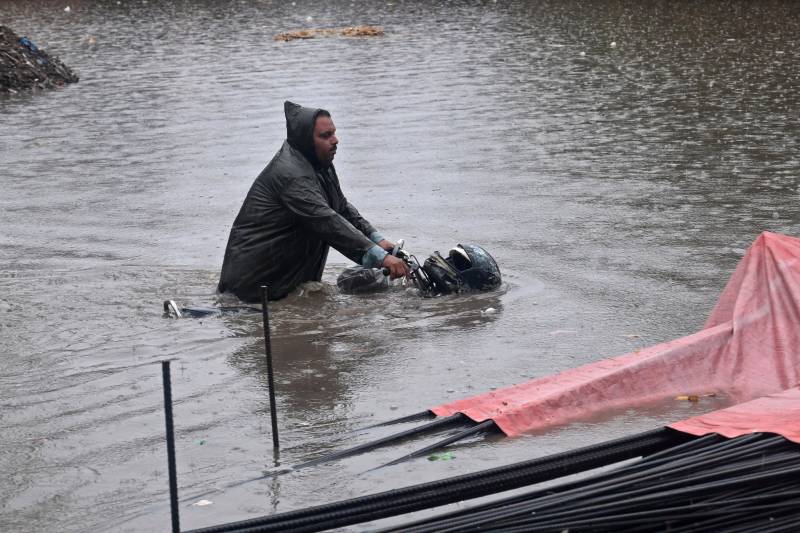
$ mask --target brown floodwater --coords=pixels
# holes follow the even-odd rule
[[[365,1],[0,1],[0,21],[77,70],[81,82],[46,93],[0,95],[0,531],[167,531],[169,508],[160,361],[171,359],[182,526],[192,528],[261,516],[520,461],[654,428],[716,407],[712,402],[672,402],[615,413],[513,439],[496,437],[455,446],[452,461],[417,460],[371,472],[372,468],[431,442],[420,440],[285,475],[242,483],[273,469],[379,437],[396,428],[358,432],[360,427],[695,332],[702,325],[743,252],[762,230],[800,234],[798,143],[800,6],[793,2]],[[271,305],[281,452],[273,454],[260,314],[245,314],[178,320],[162,318],[161,302],[169,297],[184,304],[211,305],[228,232],[247,189],[284,139],[283,100],[330,109],[342,140],[336,163],[346,195],[374,225],[421,257],[463,241],[480,244],[496,257],[505,279],[498,292],[423,299],[400,287],[376,296],[339,295],[333,282],[348,260],[332,253],[322,283]],[[379,24],[386,35],[372,38],[332,37],[277,43],[272,36],[288,30]]]

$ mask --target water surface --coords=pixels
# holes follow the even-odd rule
[[[54,92],[0,96],[0,349],[0,471],[0,529],[12,531],[146,531],[167,529],[168,505],[160,361],[172,359],[182,524],[186,528],[244,519],[506,464],[650,429],[715,407],[667,402],[514,439],[491,439],[455,448],[453,461],[416,461],[374,472],[365,471],[425,444],[415,442],[282,477],[231,486],[273,468],[378,437],[382,432],[350,433],[356,428],[684,335],[699,330],[744,250],[762,230],[798,235],[798,8],[793,2],[446,2],[109,1],[69,2],[1,0],[0,20],[79,71],[81,82]],[[420,258],[460,242],[477,242],[496,256],[506,283],[497,293],[421,299],[399,287],[379,297],[338,295],[332,284],[348,260],[332,253],[321,290],[308,290],[271,306],[282,450],[276,460],[271,444],[261,317],[247,314],[178,321],[161,318],[162,299],[203,306],[212,302],[227,235],[245,193],[284,139],[283,100],[330,109],[341,137],[336,166],[349,199],[389,238],[402,238]],[[275,42],[273,36],[286,30],[380,24],[386,36]],[[192,506],[203,493],[214,505]]]

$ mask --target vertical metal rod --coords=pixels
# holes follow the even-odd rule
[[[275,450],[279,449],[279,439],[277,423],[277,416],[274,385],[274,378],[270,334],[268,304],[268,289],[266,285],[261,285],[262,295],[262,311],[264,334],[265,349],[267,364],[268,383],[273,443]]]
[[[162,371],[164,395],[164,406],[166,426],[166,433],[170,498],[172,529],[172,533],[180,533],[177,480],[176,469],[174,431],[173,421],[171,392],[170,361],[162,361]]]

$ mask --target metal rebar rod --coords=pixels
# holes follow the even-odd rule
[[[466,416],[460,413],[457,413],[453,415],[435,420],[429,423],[401,432],[394,434],[350,448],[336,452],[293,466],[292,469],[298,469],[344,458],[369,451],[388,444],[407,438],[442,430],[452,426],[471,422]]]
[[[486,420],[473,427],[457,433],[456,434],[421,449],[408,454],[383,465],[380,468],[397,464],[433,452],[451,444],[482,432],[489,432],[494,428],[499,430],[493,420]]]
[[[170,498],[171,520],[173,533],[179,533],[180,529],[177,480],[176,467],[174,434],[170,371],[170,361],[162,361],[162,372],[164,396],[164,405],[166,429],[166,435],[168,466],[168,471]]]
[[[671,461],[676,457],[683,454],[691,454],[693,455],[711,447],[719,446],[722,443],[730,440],[717,434],[708,434],[688,441],[677,446],[656,452],[646,457],[641,458],[638,462],[641,466],[645,463],[651,464],[655,462]]]
[[[429,410],[425,410],[417,413],[378,423],[354,430],[355,431],[361,431],[390,425],[436,418],[435,414]]]
[[[276,450],[280,448],[277,420],[277,413],[275,395],[274,379],[269,321],[268,302],[268,289],[266,285],[261,285],[262,301],[262,310],[265,350],[267,365],[267,373],[271,420],[273,445]]]

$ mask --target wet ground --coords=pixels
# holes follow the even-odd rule
[[[0,0],[0,20],[75,68],[82,82],[50,93],[0,98],[0,353],[0,529],[8,531],[166,531],[169,519],[160,360],[172,359],[182,524],[186,529],[249,518],[492,467],[639,432],[713,408],[714,404],[667,402],[514,439],[496,438],[457,447],[450,461],[416,461],[372,472],[366,471],[423,445],[417,442],[280,477],[232,486],[278,465],[294,464],[333,449],[373,439],[381,432],[353,433],[356,428],[691,333],[700,328],[745,249],[762,230],[798,235],[798,44],[800,8],[791,2],[451,2],[187,2],[129,1],[65,2]],[[333,253],[320,290],[308,290],[271,306],[282,451],[273,456],[260,315],[171,320],[161,317],[161,300],[211,304],[229,228],[248,187],[284,139],[283,100],[330,108],[340,134],[337,168],[348,198],[389,238],[403,238],[420,257],[463,241],[481,244],[495,256],[505,276],[502,291],[423,300],[399,288],[379,297],[337,295],[332,283],[348,261]],[[384,37],[272,41],[275,34],[312,27],[340,27],[361,24],[382,26]],[[192,506],[201,496],[214,504]]]

